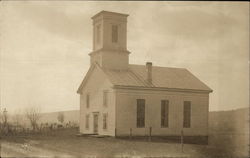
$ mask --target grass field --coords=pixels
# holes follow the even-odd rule
[[[78,130],[76,128],[72,129],[64,129],[50,132],[46,135],[42,134],[36,134],[25,136],[13,136],[3,137],[1,140],[1,156],[4,157],[108,157],[106,158],[114,157],[118,157],[127,158],[131,157],[135,158],[142,157],[203,157],[219,158],[224,157],[231,157],[236,155],[242,157],[246,156],[241,146],[242,151],[238,150],[239,149],[235,150],[235,146],[227,146],[227,148],[231,150],[225,150],[225,146],[215,143],[211,145],[200,145],[184,144],[183,148],[183,152],[180,144],[178,143],[154,142],[150,142],[146,140],[139,140],[119,139],[111,137],[98,138],[89,136],[77,137]],[[216,140],[219,138],[212,138]],[[222,141],[221,139],[218,141]]]

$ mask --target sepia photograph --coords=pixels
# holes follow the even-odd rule
[[[246,158],[250,157],[249,130],[249,70],[250,2],[203,1],[66,1],[2,1],[0,3],[0,157],[36,158],[66,158],[70,157],[85,158]]]

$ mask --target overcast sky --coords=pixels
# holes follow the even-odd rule
[[[154,65],[170,67],[180,67],[188,69],[201,80],[214,90],[210,97],[210,110],[229,110],[248,106],[249,88],[248,76],[249,42],[249,2],[165,2],[161,1],[157,2],[82,2],[78,1],[68,2],[64,1],[60,2],[32,1],[26,2],[2,1],[0,11],[1,15],[0,26],[0,52],[1,106],[6,108],[11,112],[31,106],[40,106],[43,112],[79,109],[79,97],[76,91],[89,67],[89,54],[92,49],[92,22],[91,17],[102,10],[112,11],[129,14],[128,21],[128,49],[130,53],[130,64],[143,64],[147,61],[152,61]]]

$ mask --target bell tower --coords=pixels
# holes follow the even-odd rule
[[[91,58],[91,64],[95,63],[96,62],[97,63],[102,67],[110,69],[126,69],[128,68],[129,58],[129,53],[130,53],[127,49],[127,19],[128,15],[126,14],[117,13],[105,11],[102,11],[92,17],[93,23],[93,51],[89,54]]]

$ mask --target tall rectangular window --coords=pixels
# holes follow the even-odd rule
[[[137,99],[137,127],[140,128],[146,127],[145,126],[145,99]]]
[[[85,128],[88,129],[89,129],[89,115],[88,113],[85,117]]]
[[[107,107],[108,103],[108,92],[109,91],[105,90],[103,92],[103,106]]]
[[[184,101],[183,117],[183,127],[186,128],[190,128],[191,126],[191,102],[189,101]]]
[[[101,24],[97,25],[96,30],[96,42],[99,43],[100,43],[101,33],[101,25],[99,25]]]
[[[112,43],[117,43],[118,41],[118,26],[116,25],[112,25]]]
[[[168,127],[169,123],[169,101],[167,100],[161,100],[161,127]]]
[[[107,124],[108,120],[107,122],[108,116],[107,112],[106,114],[105,112],[103,115],[103,129],[107,129]]]
[[[86,94],[86,107],[89,108],[89,98],[90,100],[89,94]]]

